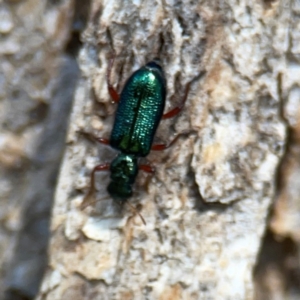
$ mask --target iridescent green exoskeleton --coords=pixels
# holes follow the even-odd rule
[[[166,94],[165,78],[161,68],[154,60],[140,69],[133,73],[126,83],[120,96],[119,104],[116,113],[113,129],[110,138],[110,145],[121,152],[114,160],[110,166],[111,176],[111,182],[108,187],[108,191],[111,196],[118,201],[123,201],[132,195],[132,189],[131,187],[134,182],[138,172],[137,161],[137,157],[144,157],[149,154],[153,141],[154,136],[164,111]]]
[[[140,157],[144,157],[148,155],[150,151],[155,133],[162,117],[165,105],[166,91],[165,77],[161,68],[154,60],[132,74],[125,85],[120,96],[119,104],[117,109],[113,128],[110,139],[110,145],[114,148],[125,154],[131,154]]]
[[[91,177],[91,193],[94,189],[94,179],[96,171],[110,170],[110,176],[111,180],[107,189],[112,198],[119,204],[125,203],[128,198],[132,196],[132,188],[139,170],[150,173],[154,173],[154,168],[149,165],[144,165],[138,164],[139,158],[147,156],[151,150],[163,150],[169,147],[179,138],[178,134],[170,144],[163,144],[153,145],[154,136],[161,119],[171,118],[180,112],[186,100],[189,88],[189,84],[186,86],[184,98],[180,105],[176,107],[167,113],[163,114],[166,96],[166,82],[163,70],[158,60],[156,59],[150,62],[132,74],[127,81],[122,91],[120,96],[113,86],[110,81],[110,75],[114,59],[112,59],[108,67],[107,78],[108,89],[113,101],[118,103],[113,129],[109,140],[104,138],[95,138],[98,142],[109,145],[120,152],[112,162],[99,165],[94,168]]]

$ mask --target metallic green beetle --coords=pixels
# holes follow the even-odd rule
[[[155,169],[149,165],[144,165],[138,164],[138,158],[147,156],[151,150],[163,150],[169,147],[177,140],[180,135],[177,135],[171,143],[153,145],[154,136],[161,119],[171,118],[179,113],[183,107],[187,97],[189,88],[189,83],[186,87],[184,98],[181,104],[165,114],[163,114],[166,96],[166,82],[164,73],[158,59],[153,60],[132,74],[127,81],[122,91],[120,96],[113,86],[110,81],[110,75],[113,64],[114,58],[110,62],[108,67],[107,76],[108,91],[114,102],[118,102],[118,107],[116,113],[113,129],[109,140],[104,138],[95,138],[98,142],[109,145],[120,152],[112,162],[99,165],[94,168],[91,174],[91,191],[94,191],[94,186],[95,174],[97,171],[110,170],[111,174],[110,176],[111,180],[107,188],[108,192],[115,202],[122,205],[132,196],[132,188],[139,170],[142,170],[149,173],[153,173]]]

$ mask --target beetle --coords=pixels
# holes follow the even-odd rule
[[[153,140],[158,126],[161,120],[173,117],[181,111],[187,98],[190,86],[190,82],[186,86],[184,96],[182,102],[177,106],[168,112],[164,114],[165,103],[166,99],[166,79],[162,68],[159,59],[154,59],[133,73],[128,79],[120,95],[118,93],[111,83],[111,71],[114,63],[115,55],[109,61],[106,76],[108,91],[113,101],[118,103],[118,107],[115,116],[113,128],[109,139],[103,138],[95,138],[96,141],[110,146],[120,152],[111,163],[107,163],[96,165],[91,173],[91,182],[90,191],[87,197],[93,193],[95,189],[95,173],[99,171],[110,171],[110,182],[107,188],[108,193],[117,204],[122,205],[132,196],[132,187],[140,170],[150,173],[154,173],[155,168],[148,164],[139,164],[139,158],[147,156],[151,150],[158,151],[166,149],[173,145],[182,134],[178,134],[169,144],[153,144]]]

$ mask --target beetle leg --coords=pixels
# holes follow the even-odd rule
[[[98,142],[102,144],[109,145],[110,143],[109,139],[98,137],[96,137],[91,133],[83,131],[78,131],[76,132],[84,136],[88,139],[93,142]]]
[[[182,136],[187,135],[191,133],[198,133],[194,130],[188,130],[190,131],[185,131],[178,134],[175,137],[170,143],[166,144],[167,143],[161,144],[152,145],[151,150],[155,151],[159,151],[164,150],[170,147]]]
[[[113,54],[109,61],[107,71],[106,77],[108,89],[110,95],[113,100],[113,102],[119,102],[119,99],[120,97],[118,93],[114,87],[113,86],[111,82],[111,73],[115,58],[115,54],[113,51]]]
[[[143,165],[139,165],[139,169],[143,171],[151,174],[155,173],[155,167],[152,166],[148,164],[141,164]]]
[[[91,174],[91,189],[94,189],[94,181],[95,173],[99,171],[105,171],[109,170],[110,166],[110,164],[109,163],[106,163],[102,164],[95,166]]]
[[[139,216],[145,226],[146,224],[146,222],[142,215],[140,214],[137,208],[136,208],[128,202],[126,202],[126,203],[134,213],[135,216],[136,214],[139,215]]]
[[[182,110],[187,99],[188,94],[190,87],[191,82],[190,82],[186,85],[185,92],[185,93],[182,101],[180,105],[177,106],[168,112],[164,114],[163,113],[162,119],[166,119],[174,117],[176,115]]]
[[[96,165],[91,173],[91,177],[90,175],[91,180],[90,189],[88,193],[85,197],[83,201],[80,206],[81,208],[82,209],[83,209],[92,203],[89,200],[93,194],[95,190],[95,173],[99,171],[104,171],[109,170],[110,166],[110,164],[108,163],[103,163],[105,164]]]
[[[181,135],[177,135],[169,144],[160,144],[152,145],[151,150],[156,151],[161,151],[166,149],[172,146],[177,140],[180,136]]]
[[[100,138],[94,137],[96,141],[102,144],[109,145],[110,143],[109,139],[104,138]]]

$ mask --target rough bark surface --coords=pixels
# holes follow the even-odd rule
[[[252,273],[266,224],[269,207],[274,196],[276,171],[285,146],[285,125],[282,116],[283,95],[287,94],[289,87],[288,80],[291,76],[286,57],[289,46],[289,25],[290,10],[285,1],[195,1],[154,1],[133,2],[108,0],[93,2],[89,25],[84,34],[84,45],[79,58],[82,76],[77,89],[67,142],[67,148],[58,184],[53,211],[49,268],[37,299],[251,299],[254,297]],[[158,131],[158,140],[170,140],[175,133],[192,130],[199,134],[188,134],[169,150],[149,155],[148,160],[157,166],[157,173],[152,177],[140,174],[135,186],[135,194],[130,201],[133,205],[140,205],[146,225],[126,207],[121,213],[113,204],[106,191],[110,175],[102,173],[97,176],[96,206],[80,210],[80,204],[87,193],[90,182],[89,175],[94,165],[111,160],[115,153],[109,148],[94,145],[77,132],[86,131],[102,137],[109,137],[113,119],[113,106],[107,92],[106,78],[107,62],[113,49],[118,55],[111,77],[120,90],[131,72],[156,56],[160,57],[168,80],[168,108],[180,102],[186,83],[194,79],[184,111],[179,117],[162,123]]]
[[[300,191],[300,87],[299,83],[300,73],[300,48],[299,23],[300,1],[294,1],[285,6],[289,11],[288,47],[286,53],[286,71],[282,79],[282,94],[283,108],[282,115],[287,124],[288,134],[286,151],[279,170],[277,184],[278,191],[275,199],[275,203],[271,213],[270,224],[259,258],[255,274],[257,290],[256,299],[261,300],[268,299],[272,300],[279,299],[299,299],[300,291]]]
[[[20,1],[0,1],[0,167],[0,262],[1,266],[0,279],[0,299],[31,299],[37,294],[41,280],[47,264],[47,244],[49,233],[49,221],[53,190],[62,150],[68,113],[72,98],[72,88],[67,88],[75,81],[70,78],[70,70],[74,73],[74,67],[75,63],[62,54],[69,37],[73,11],[73,1],[65,0],[58,3],[50,3],[50,1],[32,0]],[[61,84],[59,83],[69,77],[60,93],[55,94]]]

